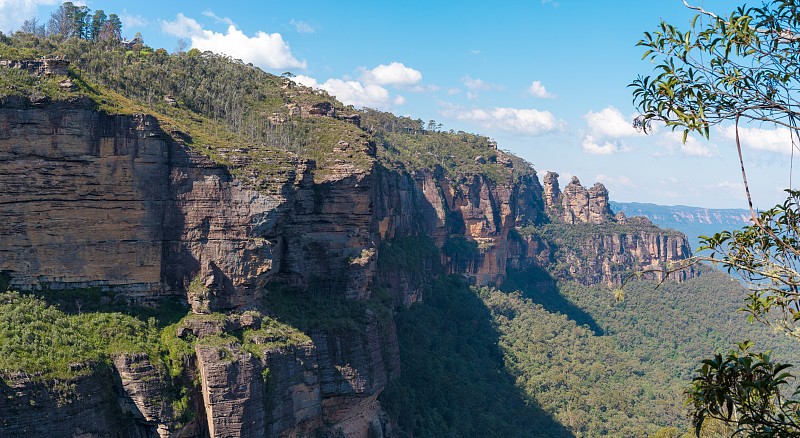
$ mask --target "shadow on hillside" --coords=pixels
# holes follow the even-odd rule
[[[536,266],[523,270],[516,270],[508,269],[508,276],[501,288],[504,292],[518,291],[522,292],[523,296],[541,305],[547,312],[563,314],[574,321],[579,325],[585,325],[597,335],[601,336],[605,333],[591,315],[564,297],[558,288],[557,282],[547,271],[540,267]]]
[[[424,295],[425,300],[399,312],[396,319],[402,369],[401,377],[390,385],[381,396],[382,402],[405,434],[416,436],[550,437],[573,437],[571,433],[541,408],[515,385],[514,377],[505,370],[503,355],[498,345],[500,334],[492,323],[490,311],[462,279],[453,276],[439,278],[427,287]]]

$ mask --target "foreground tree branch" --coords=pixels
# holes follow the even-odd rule
[[[683,31],[663,21],[657,30],[645,33],[638,45],[645,49],[643,57],[656,63],[653,76],[639,76],[631,85],[634,103],[642,113],[634,121],[634,126],[647,132],[653,122],[662,123],[674,130],[683,130],[684,142],[691,131],[709,138],[711,126],[730,122],[735,130],[735,140],[745,192],[753,223],[739,230],[721,232],[709,237],[702,237],[704,254],[692,258],[685,263],[708,261],[739,275],[750,288],[743,308],[751,320],[762,322],[800,340],[800,191],[788,188],[785,202],[763,212],[755,211],[745,168],[739,131],[741,123],[752,122],[767,123],[788,128],[791,135],[786,147],[794,149],[794,139],[799,135],[796,121],[800,115],[800,36],[794,29],[800,29],[800,0],[768,0],[760,7],[740,7],[724,17],[683,1],[684,6],[699,13],[688,30]],[[749,342],[743,342],[732,352],[703,361],[687,393],[698,435],[705,418],[712,418],[734,425],[736,435],[764,437],[800,436],[800,393],[784,397],[789,380],[795,378],[787,371],[792,365],[773,362],[768,353],[753,353]]]

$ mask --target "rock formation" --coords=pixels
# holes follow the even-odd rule
[[[600,225],[614,222],[602,184],[586,189],[575,178],[561,193],[555,173],[546,174],[543,189],[532,169],[507,180],[476,173],[455,178],[436,168],[411,172],[386,167],[376,159],[375,146],[365,133],[329,145],[333,159],[319,164],[282,151],[271,151],[268,157],[249,155],[249,146],[213,150],[229,164],[223,165],[192,148],[185,132],[165,132],[155,118],[142,115],[108,115],[83,102],[60,102],[34,107],[26,101],[7,99],[0,104],[0,270],[11,278],[12,287],[22,289],[68,289],[95,287],[110,289],[132,302],[153,303],[170,296],[185,299],[195,313],[230,312],[222,319],[200,314],[177,329],[176,337],[198,339],[185,378],[200,381],[193,394],[197,416],[183,426],[171,421],[173,413],[161,401],[168,378],[158,373],[146,355],[115,356],[112,370],[100,369],[71,383],[78,395],[62,408],[50,390],[20,374],[1,384],[0,411],[15,413],[0,422],[0,435],[41,436],[40,412],[49,412],[49,430],[59,436],[299,436],[322,428],[354,437],[389,436],[393,433],[376,397],[400,371],[393,319],[367,312],[359,326],[309,329],[309,341],[276,347],[263,339],[255,354],[232,335],[260,324],[241,312],[258,307],[275,283],[288,285],[305,294],[333,294],[357,302],[370,300],[376,282],[387,282],[397,304],[408,305],[421,298],[419,283],[440,264],[447,273],[465,275],[478,285],[501,284],[508,268],[566,262],[559,274],[586,283],[619,283],[621,266],[655,266],[688,256],[683,238],[648,232],[610,232],[592,236],[580,251],[560,252],[553,241],[532,235],[520,236],[518,228],[544,225],[547,213],[568,225]],[[389,267],[378,273],[377,265],[381,243],[415,236],[433,240],[440,263],[423,263],[422,274]],[[333,106],[317,104],[299,110],[307,117],[335,117]],[[113,422],[122,412],[131,420],[123,432]],[[513,166],[511,159],[497,150],[495,165]]]

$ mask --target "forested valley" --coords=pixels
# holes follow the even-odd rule
[[[410,181],[437,181],[436,196],[447,197],[446,187],[515,187],[514,200],[527,193],[518,187],[531,187],[530,215],[504,231],[509,242],[534,242],[548,248],[548,259],[516,268],[509,265],[495,284],[476,284],[480,263],[496,250],[494,241],[475,239],[453,210],[447,210],[438,234],[425,235],[423,226],[410,226],[370,247],[346,254],[330,264],[348,272],[374,265],[375,279],[367,296],[353,299],[341,293],[349,278],[317,278],[303,282],[287,274],[265,283],[247,306],[213,308],[217,284],[197,276],[185,280],[185,295],[172,294],[153,305],[101,288],[38,287],[16,290],[11,268],[0,273],[0,389],[16,412],[8,380],[22,372],[69,401],[77,377],[89,375],[93,366],[109,373],[120,354],[145,353],[167,382],[163,401],[174,429],[204,419],[194,355],[206,348],[219,352],[221,363],[244,363],[254,357],[261,360],[265,399],[282,383],[267,364],[270,353],[300,356],[313,345],[333,346],[347,336],[367,340],[374,328],[384,336],[396,335],[400,371],[376,396],[395,428],[393,437],[497,437],[694,436],[686,392],[702,358],[732,350],[736,343],[748,339],[782,363],[800,363],[797,341],[751,321],[741,312],[747,292],[740,282],[706,264],[697,264],[695,274],[681,282],[637,274],[638,266],[614,265],[623,281],[587,285],[570,276],[571,258],[595,243],[598,235],[630,237],[650,232],[682,240],[680,232],[659,230],[648,222],[619,221],[609,214],[605,224],[565,223],[545,208],[537,173],[529,162],[499,149],[487,136],[443,130],[437,123],[344,105],[328,93],[294,84],[289,73],[279,77],[230,57],[196,50],[170,52],[147,46],[145,37],[123,45],[120,18],[83,10],[81,25],[44,30],[35,23],[11,35],[0,34],[0,61],[50,59],[69,60],[68,74],[41,77],[20,68],[0,67],[0,108],[13,112],[61,104],[111,115],[153,115],[173,141],[205,160],[195,168],[222,166],[228,178],[257,193],[283,197],[289,188],[308,183],[292,173],[303,163],[314,184],[337,182],[342,163],[367,175],[393,171]],[[728,436],[733,432],[722,422],[707,420],[698,434],[704,437]],[[324,197],[338,188],[325,187],[309,196],[310,210],[322,216]],[[414,286],[417,298],[403,302],[393,291],[400,279]],[[309,254],[324,254],[336,245],[303,243]],[[220,326],[203,338],[196,327]],[[350,364],[346,360],[335,369],[343,375]],[[258,236],[250,240],[261,245],[268,237]],[[289,252],[280,242],[273,253]],[[198,312],[192,300],[207,302]],[[330,426],[320,422],[309,434]],[[293,183],[277,185],[288,174]],[[415,209],[420,224],[428,219]],[[302,210],[295,205],[286,216]]]

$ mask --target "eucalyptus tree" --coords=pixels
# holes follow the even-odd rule
[[[632,84],[634,103],[642,114],[634,120],[634,126],[648,132],[654,123],[661,123],[674,130],[683,130],[684,142],[689,133],[695,132],[709,138],[715,125],[732,124],[746,193],[752,216],[752,226],[703,238],[705,254],[691,261],[708,260],[742,276],[750,287],[744,309],[752,320],[758,320],[800,340],[800,192],[788,188],[786,202],[759,214],[753,209],[742,152],[740,125],[753,123],[783,129],[786,133],[786,148],[796,149],[800,138],[800,0],[771,0],[754,7],[742,6],[723,16],[683,1],[684,5],[697,13],[685,31],[663,20],[653,32],[646,32],[638,45],[644,48],[643,58],[655,63],[654,74],[638,77]],[[768,353],[755,353],[750,342],[742,342],[736,351],[704,360],[696,374],[688,394],[698,432],[705,418],[711,417],[734,424],[738,433],[753,436],[798,436],[800,432],[800,411],[797,392],[790,399],[783,396],[791,377],[789,364],[776,363]]]

